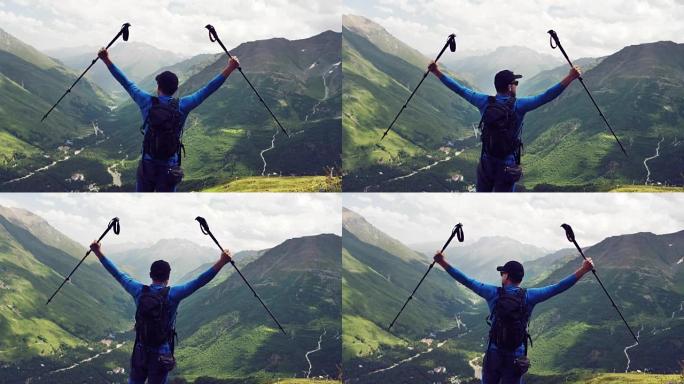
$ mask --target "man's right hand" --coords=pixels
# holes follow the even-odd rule
[[[442,74],[439,68],[437,63],[435,61],[431,61],[428,67],[428,70],[436,76],[440,78]]]

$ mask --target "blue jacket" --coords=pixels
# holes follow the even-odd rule
[[[168,298],[171,313],[170,324],[172,329],[175,329],[176,312],[180,301],[189,296],[212,280],[218,272],[211,267],[194,280],[188,282],[184,284],[170,287]],[[134,299],[137,307],[139,297],[142,292],[143,284],[132,278],[127,274],[118,270],[116,266],[106,257],[101,257],[100,261],[105,268],[121,285]],[[170,347],[168,344],[164,344],[159,349],[158,353],[170,353]],[[162,285],[155,284],[151,284],[149,288],[153,291],[159,291],[164,288]]]
[[[563,292],[573,286],[579,280],[573,273],[556,284],[538,288],[527,288],[526,293],[526,300],[527,312],[530,316],[535,305]],[[475,293],[479,296],[486,300],[491,313],[499,296],[498,291],[500,287],[483,283],[469,277],[456,268],[451,267],[445,270],[456,280]],[[515,292],[521,288],[513,286],[506,286],[505,289],[509,292]],[[521,345],[514,353],[521,356],[524,352],[524,345]],[[488,348],[496,350],[496,346],[492,342]]]
[[[543,93],[535,96],[517,98],[514,107],[517,118],[517,135],[519,139],[522,132],[523,121],[525,114],[553,100],[561,94],[565,88],[560,82]],[[463,98],[471,104],[479,109],[481,115],[484,114],[487,105],[488,95],[474,91],[462,85],[455,80],[446,75],[442,74],[440,78],[443,84]],[[497,93],[496,98],[497,102],[504,103],[508,100],[510,96]]]
[[[132,81],[128,79],[116,65],[112,63],[108,68],[113,77],[119,82],[128,93],[140,109],[142,116],[144,122],[152,105],[152,98],[153,96],[142,90]],[[208,97],[213,93],[225,82],[226,78],[223,74],[219,74],[204,87],[192,94],[179,98],[179,109],[182,116],[182,122],[181,127],[184,126],[187,116],[193,109],[197,107]],[[178,155],[176,154],[164,163],[173,166],[178,164]],[[159,96],[160,103],[168,103],[172,96]],[[145,160],[155,161],[149,155],[143,154]]]

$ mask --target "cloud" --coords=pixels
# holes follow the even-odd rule
[[[369,196],[358,194],[343,194],[343,205],[360,214],[383,231],[407,244],[429,241],[440,242],[444,241],[455,223],[462,222],[467,241],[473,241],[481,237],[497,235],[511,237],[523,242],[549,249],[559,249],[569,246],[560,225],[566,223],[572,225],[579,243],[584,246],[592,245],[610,236],[640,232],[650,232],[661,234],[684,230],[684,212],[680,208],[684,202],[683,194],[561,194],[525,194],[493,195],[458,194],[392,194],[393,200],[386,200],[383,196],[391,194],[373,194]]]
[[[571,57],[594,57],[612,54],[625,46],[664,40],[680,41],[684,33],[684,3],[680,0],[608,0],[602,1],[572,0],[561,3],[544,0],[535,0],[520,2],[454,0],[416,0],[411,2],[412,11],[408,11],[405,1],[388,0],[362,1],[351,0],[346,8],[357,14],[368,17],[386,27],[388,31],[403,41],[432,57],[448,34],[454,33],[458,35],[459,50],[492,50],[501,46],[524,46],[545,53],[560,55],[549,48],[547,30],[555,29]]]
[[[194,217],[199,216],[206,218],[212,231],[223,246],[235,251],[270,248],[290,238],[327,233],[341,234],[341,198],[334,194],[165,194],[152,196],[132,194],[0,194],[0,205],[26,209],[44,218],[53,226],[71,238],[85,245],[100,235],[111,218],[116,216],[120,218],[121,235],[107,237],[107,244],[140,243],[152,243],[164,238],[180,238],[213,247],[210,239],[202,234]]]
[[[307,38],[327,30],[341,31],[341,5],[320,0],[239,1],[235,0],[216,2],[193,0],[184,1],[158,0],[141,2],[136,0],[104,1],[68,0],[56,1],[42,0],[32,1],[6,0],[0,8],[0,25],[8,32],[41,50],[81,46],[103,46],[118,32],[121,23],[128,22],[132,24],[130,41],[144,42],[166,50],[191,55],[207,52],[219,52],[220,48],[209,41],[205,25],[210,24],[214,25],[224,43],[229,49],[243,42],[278,37],[293,39]]]

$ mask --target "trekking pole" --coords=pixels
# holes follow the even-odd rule
[[[631,334],[635,340],[638,345],[639,341],[637,337],[634,333],[619,309],[608,292],[598,276],[595,270],[593,267],[591,271],[598,282],[606,295],[624,323]],[[569,241],[573,243],[581,255],[585,259],[583,260],[588,260],[581,248],[578,244],[575,239],[574,233],[570,225],[566,224],[562,224],[561,227],[563,227],[566,233],[566,236]]]
[[[584,82],[582,76],[579,76],[578,79],[582,85],[587,94],[596,108],[600,116],[603,120],[614,137],[617,143],[624,154],[624,155],[628,157],[628,155],[622,144],[618,138],[604,115],[590,92]],[[574,66],[561,44],[557,34],[554,30],[549,30],[548,32],[550,35],[550,45],[552,49],[559,48],[565,58],[571,67],[574,68]]]
[[[415,288],[393,320],[389,326],[387,331],[390,331],[392,327],[395,323],[399,316],[403,311],[418,289],[427,276],[431,269],[434,267],[435,261],[433,261],[429,266],[428,270],[425,273]],[[440,252],[443,252],[455,236],[457,237],[459,242],[464,242],[464,236],[461,223],[457,223],[459,224],[455,225],[448,239],[442,248]]]
[[[78,82],[98,60],[100,56],[96,56],[91,63],[85,70],[74,82],[57,101],[42,118],[41,121],[42,123],[50,113],[72,89]],[[122,25],[121,29],[118,33],[110,42],[105,49],[109,49],[110,46],[122,35],[124,41],[128,41],[129,35],[129,30],[130,24],[126,23]]]
[[[283,328],[279,322],[273,314],[252,287],[238,268],[235,263],[231,258],[230,264],[231,263],[235,270],[246,284],[257,299],[262,305],[283,333],[287,335],[286,331]],[[206,235],[209,235],[214,242],[220,249],[223,253],[224,250],[219,243],[212,233],[209,228],[206,220],[202,217],[198,216],[195,220],[199,222],[202,233]]]
[[[61,289],[65,284],[69,280],[76,270],[84,261],[91,252],[90,248],[85,255],[64,280],[57,289],[48,300],[46,303],[47,306],[55,296]],[[98,244],[106,235],[112,229],[117,236],[120,232],[120,226],[118,217],[114,217],[109,223],[106,230],[102,234],[97,241]]]
[[[423,74],[422,78],[416,87],[412,92],[393,120],[383,134],[380,141],[386,136],[400,115],[407,106],[410,101],[416,92],[428,75],[430,71],[428,70]],[[436,57],[435,64],[440,58],[445,51],[448,46],[451,52],[455,52],[456,48],[455,34],[450,34],[444,46]]]
[[[288,133],[271,110],[255,88],[246,76],[242,70],[241,66],[236,67],[245,80],[254,92],[261,102],[268,111],[277,124],[285,135],[289,138],[290,137]],[[212,25],[209,24],[205,26],[209,31],[209,37],[211,42],[218,42],[218,43],[228,56],[229,58],[233,57],[226,48],[218,36],[216,31]]]

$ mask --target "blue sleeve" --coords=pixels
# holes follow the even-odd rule
[[[479,109],[484,108],[487,102],[488,95],[482,94],[463,86],[455,80],[446,75],[442,74],[440,78],[443,84],[463,98],[471,104]]]
[[[227,78],[220,74],[219,74],[204,87],[192,94],[181,98],[180,101],[180,107],[186,114],[198,106],[208,97],[213,93],[224,83]]]
[[[105,268],[120,284],[129,294],[135,298],[143,287],[141,283],[132,278],[127,274],[118,270],[116,266],[106,257],[101,257],[100,261]]]
[[[528,97],[524,97],[517,99],[516,106],[519,112],[524,113],[531,111],[551,101],[560,95],[564,90],[565,88],[560,82],[543,93],[535,96]]]
[[[212,267],[195,279],[184,284],[178,286],[174,286],[170,288],[169,296],[179,302],[193,293],[197,290],[205,285],[211,281],[215,277],[218,272]]]
[[[150,103],[151,98],[152,96],[139,88],[135,83],[127,78],[123,73],[116,65],[112,63],[108,68],[113,77],[119,82],[128,93],[137,105],[141,108]]]
[[[485,284],[469,277],[464,274],[459,270],[450,266],[446,270],[453,278],[478,295],[488,301],[496,295],[497,291],[497,287],[493,286],[494,285]]]
[[[529,288],[527,291],[527,299],[530,305],[534,305],[544,301],[552,297],[565,291],[574,285],[579,279],[573,274],[561,280],[559,283],[552,285],[548,286],[539,288]]]

